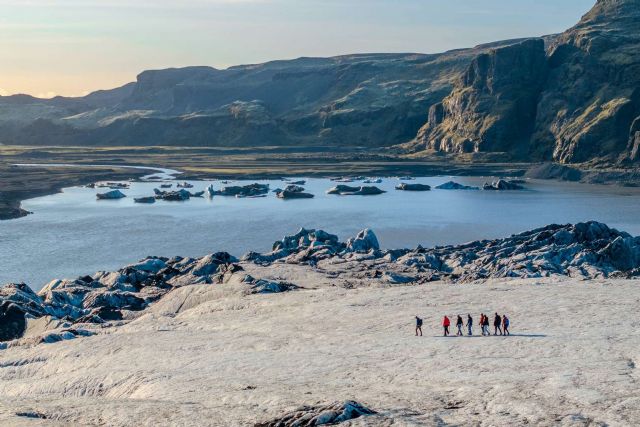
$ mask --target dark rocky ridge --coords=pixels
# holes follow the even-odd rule
[[[431,107],[428,121],[409,148],[414,151],[430,150],[460,153],[473,152],[505,152],[518,159],[551,160],[563,163],[585,162],[596,159],[610,162],[638,160],[640,133],[640,0],[598,0],[593,9],[574,27],[557,37],[549,38],[545,54],[542,40],[533,40],[506,47],[500,47],[476,58],[457,82],[453,91],[444,101]]]
[[[421,125],[429,105],[442,99],[449,92],[451,82],[475,55],[489,48],[479,47],[434,55],[414,54],[377,54],[353,55],[328,58],[305,58],[234,67],[224,70],[202,67],[146,71],[140,74],[136,82],[119,89],[90,95],[84,98],[59,98],[45,100],[24,96],[0,97],[0,144],[61,145],[144,145],[223,146],[310,145],[386,146],[411,140]]]

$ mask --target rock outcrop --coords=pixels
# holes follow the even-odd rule
[[[611,162],[639,160],[640,134],[640,0],[598,0],[593,8],[577,25],[558,36],[534,39],[504,47],[479,55],[457,81],[452,92],[441,102],[430,107],[426,125],[422,127],[410,149],[414,151],[431,150],[455,153],[490,152],[506,152],[511,158],[526,160],[551,160],[562,163],[576,163],[594,160]]]
[[[580,162],[595,158],[635,157],[633,149],[637,132],[633,124],[640,115],[640,0],[598,0],[592,10],[584,16],[578,24],[561,35],[550,47],[548,60],[550,67],[549,77],[540,98],[539,109],[533,148],[546,156],[550,153],[554,160],[565,163]]]
[[[430,107],[427,124],[419,131],[416,142],[420,148],[455,153],[490,152],[514,152],[527,145],[533,131],[539,95],[546,78],[547,63],[544,41],[540,39],[533,39],[516,44],[496,49],[475,58],[465,73],[459,78],[452,93],[440,103],[435,104]]]

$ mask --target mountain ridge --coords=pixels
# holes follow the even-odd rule
[[[499,153],[506,159],[574,163],[594,161],[635,162],[640,155],[640,0],[598,0],[576,25],[561,34],[495,42],[437,54],[403,53],[365,53],[324,58],[306,57],[235,66],[224,69],[202,66],[142,71],[132,83],[111,90],[95,92],[81,98],[55,98],[47,101],[26,96],[0,97],[0,143],[35,145],[121,145],[260,146],[269,145],[364,146],[372,149],[394,147],[396,152],[416,155],[443,152],[455,155],[471,153]]]

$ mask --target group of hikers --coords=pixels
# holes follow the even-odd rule
[[[506,336],[510,334],[509,330],[510,322],[509,318],[505,315],[501,316],[496,312],[493,321],[494,331],[493,335],[502,335]],[[468,332],[468,337],[473,335],[473,317],[468,313],[466,324],[464,322],[462,316],[458,315],[456,322],[457,331],[456,336],[464,336],[462,329],[466,325]],[[483,336],[490,336],[490,321],[488,316],[483,313],[481,313],[478,325],[480,328]],[[445,337],[450,335],[449,329],[451,325],[451,321],[448,316],[445,315],[443,319],[442,325]],[[417,316],[416,317],[416,336],[422,336],[422,331],[423,319]]]

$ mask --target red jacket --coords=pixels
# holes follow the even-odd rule
[[[450,326],[450,321],[448,317],[446,315],[443,320],[443,326]]]

